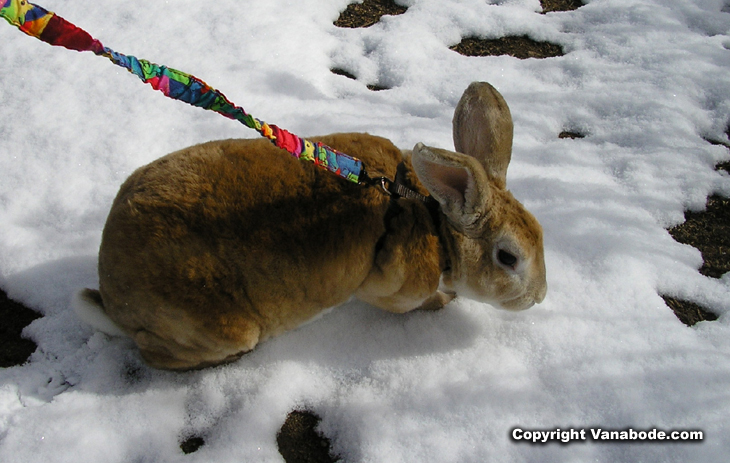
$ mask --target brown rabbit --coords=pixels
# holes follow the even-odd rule
[[[428,201],[391,196],[378,186],[354,184],[309,163],[296,160],[264,139],[212,141],[169,154],[135,171],[119,190],[105,226],[99,256],[100,290],[81,290],[74,304],[81,317],[103,331],[131,336],[151,367],[188,370],[232,361],[270,337],[299,326],[324,310],[355,297],[392,312],[440,308],[458,293],[505,309],[522,310],[544,300],[546,285],[541,226],[504,187],[511,154],[513,120],[502,96],[488,83],[472,83],[465,92],[454,114],[454,152],[418,145],[410,152],[402,152],[388,140],[367,134],[335,134],[314,139],[362,160],[370,177],[395,178],[417,192],[436,198],[431,208]]]

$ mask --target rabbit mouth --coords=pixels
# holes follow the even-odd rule
[[[456,289],[456,293],[471,299],[488,304],[498,309],[512,311],[520,311],[529,309],[537,303],[530,295],[523,292],[515,295],[516,291],[513,291],[501,297],[499,295],[487,296],[483,293],[473,291],[470,287],[460,285]]]
[[[504,309],[512,311],[521,311],[526,310],[532,307],[536,304],[535,300],[524,294],[515,297],[500,301],[499,305]]]

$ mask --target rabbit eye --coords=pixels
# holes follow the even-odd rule
[[[517,262],[517,257],[512,254],[508,252],[503,250],[499,250],[497,254],[497,258],[500,263],[508,267],[513,268]]]

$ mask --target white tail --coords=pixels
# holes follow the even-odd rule
[[[84,289],[77,292],[72,299],[72,305],[78,318],[95,329],[112,336],[126,337],[127,336],[107,315],[104,310],[103,304],[99,292],[91,289]]]

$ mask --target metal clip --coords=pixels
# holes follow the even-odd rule
[[[394,194],[391,190],[393,183],[391,180],[386,177],[379,177],[381,178],[376,179],[379,183],[384,192],[389,196],[391,196]]]
[[[414,199],[425,203],[427,207],[438,207],[438,203],[432,196],[425,196],[405,186],[399,179],[397,174],[395,181],[385,177],[370,178],[365,171],[360,176],[361,179],[360,184],[380,187],[384,193],[394,199],[402,198]]]

